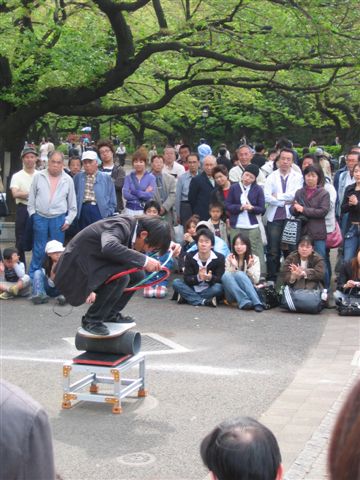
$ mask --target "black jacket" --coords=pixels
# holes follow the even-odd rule
[[[196,176],[192,179],[190,183],[188,199],[190,203],[192,211],[192,214],[196,214],[200,216],[200,220],[209,220],[209,206],[210,202],[211,194],[214,188],[205,172],[201,174]]]
[[[199,270],[199,265],[197,261],[194,257],[198,254],[198,250],[194,252],[190,252],[186,254],[185,261],[184,280],[186,284],[190,286],[199,285],[200,283],[197,277]],[[212,279],[208,282],[209,286],[221,282],[221,278],[224,273],[225,269],[225,258],[222,254],[217,252],[213,252],[215,255],[217,257],[211,260],[207,267],[207,272],[212,271]]]

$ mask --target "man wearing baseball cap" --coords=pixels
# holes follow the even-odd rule
[[[34,176],[37,172],[35,169],[36,162],[38,157],[36,150],[31,147],[25,147],[21,153],[21,159],[23,163],[23,169],[13,174],[11,179],[10,188],[12,195],[15,200],[16,206],[15,233],[16,247],[19,253],[20,261],[25,264],[25,254],[23,244],[23,238],[28,217],[27,207],[29,192]]]
[[[82,155],[83,171],[78,173],[74,178],[74,184],[76,193],[77,205],[77,212],[78,230],[81,230],[87,226],[101,219],[113,215],[117,207],[117,201],[116,197],[115,186],[110,176],[105,173],[98,170],[98,156],[95,151],[87,150]]]

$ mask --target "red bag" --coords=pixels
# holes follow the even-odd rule
[[[335,248],[339,247],[342,243],[343,240],[341,231],[338,222],[336,222],[336,224],[335,228],[333,232],[327,234],[326,243],[326,247],[332,249],[330,248]]]

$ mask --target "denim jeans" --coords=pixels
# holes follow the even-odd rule
[[[32,287],[32,296],[46,295],[45,294],[51,297],[56,297],[60,295],[60,292],[56,288],[49,285],[48,277],[46,275],[44,269],[39,269],[34,272],[33,276]]]
[[[325,266],[324,285],[327,290],[330,286],[330,273],[328,267],[327,259],[326,246],[326,241],[324,240],[314,240],[314,251],[320,255],[324,260]]]
[[[180,294],[181,296],[188,304],[196,306],[203,305],[204,299],[210,299],[214,297],[220,298],[223,293],[223,288],[220,283],[216,283],[203,290],[200,292],[195,292],[194,287],[189,286],[180,279],[175,279],[173,283],[173,288],[176,292]]]
[[[344,262],[352,259],[356,254],[357,249],[360,245],[360,225],[356,225],[352,224],[348,230],[344,237],[343,253],[343,257]]]
[[[225,295],[226,299],[230,302],[236,301],[238,303],[239,309],[250,302],[253,306],[258,305],[262,305],[258,295],[250,279],[245,272],[239,271],[234,273],[230,272],[225,272],[223,275],[221,280],[224,287]]]
[[[33,219],[33,230],[34,234],[32,256],[29,272],[30,277],[33,278],[34,272],[42,268],[43,261],[45,256],[45,249],[46,243],[50,240],[57,240],[62,243],[64,243],[64,232],[60,230],[65,221],[65,213],[56,217],[48,218],[35,213]]]
[[[283,228],[284,228],[285,220],[275,220],[267,223],[267,237],[268,241],[267,250],[267,265],[268,279],[276,282],[277,275],[280,269],[281,245],[281,239]],[[288,250],[283,251],[284,257],[285,257],[297,248],[293,245],[288,245]]]

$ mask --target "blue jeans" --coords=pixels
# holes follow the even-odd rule
[[[49,285],[48,278],[45,273],[45,269],[39,269],[34,272],[33,276],[32,287],[32,295],[34,296],[43,295],[47,295],[51,297],[56,297],[60,295],[60,292],[56,288]]]
[[[203,305],[203,301],[206,299],[210,299],[214,297],[220,298],[223,293],[223,288],[220,283],[216,283],[203,290],[200,292],[195,292],[194,287],[189,286],[180,279],[175,279],[173,283],[173,288],[176,292],[180,294],[181,296],[188,304],[196,306]]]
[[[226,299],[230,302],[237,301],[239,308],[241,308],[250,302],[253,306],[258,305],[262,305],[258,295],[250,279],[245,272],[239,271],[234,273],[228,272],[224,273],[221,280],[224,288]]]
[[[344,237],[343,252],[344,262],[352,259],[356,254],[357,249],[360,245],[360,225],[356,225],[352,224],[346,233]]]
[[[314,251],[318,253],[324,260],[325,266],[324,285],[327,290],[330,286],[330,272],[328,267],[327,258],[326,245],[326,241],[324,240],[314,240]]]
[[[33,217],[33,230],[34,234],[32,256],[29,272],[30,277],[33,278],[34,272],[42,268],[43,261],[45,256],[45,249],[46,243],[50,240],[57,240],[62,243],[64,243],[64,232],[60,230],[65,221],[65,213],[56,217],[48,218],[35,213]]]

